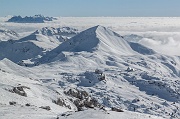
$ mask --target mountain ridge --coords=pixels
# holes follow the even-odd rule
[[[95,52],[99,52],[107,54],[109,54],[128,55],[143,54],[149,54],[155,53],[152,49],[146,48],[146,47],[139,44],[138,46],[136,43],[136,46],[140,47],[139,49],[135,49],[131,43],[122,38],[124,37],[112,31],[111,30],[99,25],[96,26],[95,26],[83,31],[77,35],[66,41],[61,44],[57,47],[51,51],[47,52],[45,56],[42,57],[41,62],[44,60],[49,61],[52,59],[54,59],[58,54],[62,54],[62,52],[87,52],[91,53]],[[143,50],[146,50],[146,52],[143,52]]]

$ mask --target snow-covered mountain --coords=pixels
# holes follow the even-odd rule
[[[90,28],[61,43],[59,43],[57,47],[49,51],[43,49],[34,41],[43,42],[47,45],[49,41],[42,37],[38,39],[39,35],[46,37],[53,37],[60,34],[71,34],[67,28],[67,33],[55,28],[43,28],[24,38],[16,42],[0,42],[1,59],[0,64],[0,75],[2,76],[0,79],[0,97],[0,112],[2,112],[2,118],[12,117],[12,113],[7,114],[6,110],[14,111],[18,114],[16,118],[23,118],[21,112],[26,112],[24,115],[25,118],[63,118],[106,118],[134,118],[138,119],[149,118],[173,118],[178,119],[180,115],[179,106],[180,108],[180,57],[176,56],[163,55],[134,41],[129,40],[113,31],[105,27],[99,25]],[[36,62],[39,62],[39,66],[27,67],[20,66],[14,63],[23,59],[27,59],[36,58]],[[29,47],[24,54],[20,49],[23,47]],[[24,110],[19,113],[18,109]],[[26,113],[30,110],[32,113]],[[36,117],[31,114],[34,113]]]
[[[143,37],[135,34],[132,34],[128,35],[124,35],[123,38],[128,41],[131,42],[135,42],[136,43],[140,41],[142,38],[143,40]]]
[[[63,37],[67,37],[68,38],[73,36],[77,34],[78,32],[78,30],[70,27],[55,28],[53,27],[45,27],[41,29],[34,32],[34,34],[40,34],[48,36],[59,35],[61,35]]]
[[[169,115],[175,117],[180,114],[176,112],[178,112],[179,100],[179,74],[180,66],[178,65],[180,61],[179,57],[174,56],[174,57],[162,55],[157,53],[151,49],[136,43],[129,42],[125,40],[121,36],[110,30],[104,27],[100,26],[96,26],[86,30],[82,32],[76,36],[65,42],[61,44],[56,48],[48,53],[43,57],[41,58],[40,62],[53,62],[52,67],[55,65],[64,71],[68,71],[73,74],[66,74],[69,78],[65,79],[69,82],[74,83],[75,87],[79,86],[86,90],[89,90],[94,97],[98,98],[99,102],[108,107],[117,107],[119,106],[131,111],[136,110],[136,111],[146,113],[164,116],[165,117]],[[96,69],[101,69],[106,75],[106,81],[104,82],[98,81],[95,77],[97,76],[92,72]],[[129,96],[125,97],[123,97],[128,94]],[[97,86],[98,87],[98,94],[97,91]]]
[[[78,34],[78,30],[73,28],[67,27],[58,28],[50,27],[44,27],[41,29],[37,30],[31,34],[25,37],[20,39],[19,41],[23,41],[21,42],[27,41],[32,42],[38,46],[38,47],[43,48],[43,49],[49,51],[47,50],[51,50],[55,48],[60,44],[65,41],[69,39],[77,34]]]
[[[51,21],[56,20],[56,18],[50,17],[46,17],[42,15],[34,15],[36,16],[31,16],[27,17],[29,16],[24,17],[18,16],[14,16],[7,21],[8,22],[23,23],[44,23],[46,21]]]
[[[19,36],[19,34],[14,31],[5,29],[0,29],[0,41],[6,41],[12,39],[17,39]]]
[[[25,37],[18,40],[8,40],[0,42],[0,59],[7,58],[16,63],[19,63],[20,65],[24,65],[24,61],[27,60],[26,62],[29,64],[30,63],[35,59],[42,56],[44,52],[51,50],[55,48],[60,44],[70,38],[77,34],[78,32],[77,30],[69,27],[56,28],[50,27],[51,28],[46,27],[41,29]],[[10,33],[14,35],[18,35],[14,32],[8,31],[6,32],[4,31],[5,34]]]
[[[98,26],[100,25],[93,27],[86,30],[82,32],[68,40],[59,45],[58,47],[53,50],[49,52],[47,52],[46,56],[44,56],[41,60],[42,62],[51,60],[56,59],[60,56],[60,59],[62,59],[62,56],[66,56],[62,53],[65,52],[90,52],[88,53],[94,52],[98,53],[103,56],[103,55],[107,55],[112,54],[116,56],[123,55],[136,55],[137,53],[150,55],[151,54],[155,54],[155,51],[139,44],[137,43],[132,43],[125,40],[124,39],[123,37],[116,33],[102,26]]]

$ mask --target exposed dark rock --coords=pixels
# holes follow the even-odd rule
[[[63,113],[62,115],[61,113],[61,116],[65,116],[67,115]],[[58,118],[59,118],[59,117],[58,116]]]
[[[51,110],[50,106],[40,106],[42,107],[38,107],[49,111],[50,110]]]
[[[99,80],[100,81],[105,80],[105,75],[103,74],[98,78]]]
[[[89,95],[86,91],[81,91],[77,89],[70,89],[66,92],[64,92],[65,94],[71,97],[74,97],[69,99],[74,103],[74,105],[77,107],[78,111],[82,111],[84,107],[86,108],[90,108],[99,107],[101,106],[96,99],[90,96]],[[75,97],[76,99],[73,98]]]
[[[112,111],[121,112],[125,112],[123,110],[118,108],[112,107],[111,109]]]
[[[60,106],[64,106],[70,109],[71,109],[71,106],[66,104],[64,100],[65,99],[58,98],[57,100],[53,100],[53,104],[54,103]]]
[[[102,75],[103,73],[104,72],[98,69],[96,69],[95,72],[95,74],[99,74]]]
[[[27,97],[27,93],[23,90],[26,88],[27,89],[31,89],[29,87],[23,86],[17,86],[19,87],[14,87],[11,92],[15,93],[19,95]]]
[[[60,115],[66,117],[72,115],[72,112],[68,112],[70,111],[63,113]],[[56,118],[59,119],[59,117]]]
[[[131,103],[135,103],[141,101],[137,98],[131,101],[133,102]]]
[[[13,101],[9,102],[10,105],[16,105],[17,103]]]
[[[128,67],[126,71],[129,72],[133,72],[135,70],[133,68],[129,67]]]
[[[26,104],[24,105],[26,106],[32,106],[28,103]]]
[[[100,106],[98,102],[95,98],[90,97],[84,101],[85,108],[86,107],[90,108],[99,107]]]
[[[66,93],[66,90],[64,93],[69,96],[75,97],[79,99],[81,99],[85,98],[89,96],[87,92],[86,91],[82,91],[75,89],[69,89]]]
[[[102,73],[104,72],[98,69],[96,69],[95,72],[96,75],[97,73],[98,77],[99,82],[100,81],[105,80],[105,75]]]

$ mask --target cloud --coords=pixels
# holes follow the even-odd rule
[[[152,49],[163,54],[172,55],[179,55],[180,57],[180,37],[175,37],[177,38],[171,37],[169,37],[165,39],[158,38],[160,39],[155,38],[157,39],[144,38],[139,41],[139,43]]]
[[[144,38],[140,40],[139,43],[145,45],[145,46],[149,46],[160,45],[161,43],[161,41],[156,41],[152,39],[148,38]]]

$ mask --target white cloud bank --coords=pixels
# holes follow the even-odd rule
[[[139,43],[144,45],[150,48],[155,50],[156,51],[164,54],[173,55],[180,55],[180,36],[178,39],[173,37],[169,37],[167,38],[162,40],[161,38],[158,39],[144,38],[138,41]]]

